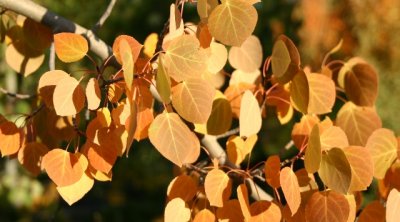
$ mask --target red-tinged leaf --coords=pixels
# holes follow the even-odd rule
[[[370,135],[377,129],[381,128],[382,124],[380,118],[376,112],[375,109],[367,107],[361,107],[357,106],[350,102],[347,102],[339,111],[337,115],[336,121],[336,125],[342,128],[346,134],[348,138],[350,145],[365,146]]]
[[[101,101],[101,93],[98,81],[94,78],[89,79],[89,80],[87,84],[86,91],[86,96],[88,104],[88,109],[92,110],[96,110],[99,106]]]
[[[54,35],[54,41],[55,51],[59,59],[64,62],[68,63],[77,61],[81,59],[87,54],[88,50],[89,49],[87,40],[82,36],[77,34],[71,33],[59,33]]]
[[[189,201],[193,199],[197,192],[197,185],[193,178],[189,176],[185,175],[181,175],[179,176],[174,178],[170,183],[167,190],[167,195],[169,200],[171,200],[178,197],[184,200],[185,201]]]
[[[347,193],[350,187],[352,175],[350,165],[343,150],[339,148],[333,148],[323,153],[321,163],[320,169],[318,171],[319,176],[326,186],[335,191],[345,194]]]
[[[215,216],[211,211],[207,209],[202,209],[204,210],[199,211],[195,216],[193,220],[193,222],[214,222],[216,218],[215,217]]]
[[[217,214],[218,221],[222,221],[237,222],[242,222],[244,221],[244,217],[241,210],[239,201],[235,199],[231,199],[233,200],[226,201],[221,209],[220,207],[219,209],[218,207],[216,216]]]
[[[358,218],[358,222],[385,222],[386,220],[385,208],[384,207],[380,202],[376,200],[369,203],[361,212],[361,213]]]
[[[157,116],[154,120],[150,126],[149,131],[149,137],[150,141],[163,156],[175,164],[180,167],[186,163],[192,163],[196,161],[200,153],[200,144],[198,138],[189,129],[183,122],[177,114],[173,113],[164,113]]]
[[[46,72],[40,77],[38,85],[38,92],[40,96],[41,96],[47,107],[52,108],[53,106],[53,98],[54,90],[58,82],[62,79],[69,76],[68,73],[65,72],[61,70],[53,70]]]
[[[252,84],[245,83],[242,83],[238,84],[231,85],[225,90],[224,94],[227,98],[230,103],[234,117],[239,118],[240,114],[240,110],[241,102],[243,95],[246,90],[251,90],[251,91],[256,87]]]
[[[202,79],[188,79],[172,88],[172,103],[174,107],[180,116],[186,120],[195,123],[206,123],[211,113],[212,109],[212,105],[215,93],[215,89],[206,81]]]
[[[11,155],[17,153],[21,146],[22,138],[21,132],[18,128],[13,122],[6,121],[0,124],[0,149],[2,156],[2,157]]]
[[[18,154],[18,159],[21,165],[30,172],[33,176],[37,176],[41,171],[41,163],[43,156],[50,150],[44,144],[37,142],[26,143],[19,151]]]
[[[250,207],[251,214],[252,216],[249,221],[252,222],[262,222],[266,221],[273,222],[280,222],[282,217],[282,215],[280,209],[275,203],[266,201],[257,201],[253,203],[252,203]]]
[[[296,47],[292,41],[287,37],[283,35],[280,35],[274,44],[271,57],[271,66],[273,74],[276,78],[279,83],[284,84],[290,81],[295,75],[299,70],[300,60],[300,56],[298,51]]]
[[[122,148],[122,144],[121,141],[115,132],[107,128],[103,128],[98,131],[98,138],[99,144],[89,142],[89,147],[87,155],[90,163],[95,169],[105,173],[109,173],[115,162],[119,153]]]
[[[260,40],[255,36],[251,35],[244,41],[240,47],[234,46],[230,49],[229,54],[229,62],[233,68],[241,70],[245,72],[253,72],[257,70],[261,67],[262,61],[262,48]]]
[[[42,162],[42,166],[46,171],[48,175],[57,186],[67,186],[76,183],[82,176],[87,167],[82,165],[79,161],[79,157],[76,155],[59,148],[57,148],[50,151],[43,157]]]
[[[313,173],[317,172],[320,167],[322,153],[321,152],[321,145],[319,128],[318,124],[315,124],[312,129],[312,130],[310,134],[307,148],[305,152],[305,157],[304,161],[305,167],[308,173]]]
[[[113,52],[115,56],[115,57],[120,64],[122,64],[122,52],[120,51],[121,49],[121,41],[123,40],[127,42],[128,44],[122,49],[130,49],[130,53],[132,56],[132,63],[134,63],[136,61],[140,54],[141,50],[143,46],[134,38],[130,36],[126,35],[120,35],[114,40],[113,47]]]
[[[336,96],[336,91],[335,84],[333,80],[321,74],[311,73],[306,75],[308,81],[309,89],[308,113],[317,114],[321,114],[330,113],[335,102]]]
[[[389,222],[395,222],[399,220],[400,216],[400,192],[396,189],[392,189],[389,194],[388,197],[386,204],[386,221]]]
[[[281,170],[280,175],[280,182],[282,189],[283,192],[288,205],[291,211],[292,215],[294,215],[300,207],[301,201],[300,189],[297,177],[290,167],[286,167]]]
[[[248,197],[248,191],[246,185],[247,184],[240,184],[237,188],[237,197],[239,201],[242,212],[242,213],[244,216],[245,220],[250,220],[251,216],[250,211],[250,205]]]
[[[307,144],[309,136],[314,125],[320,122],[319,118],[315,116],[309,115],[304,115],[299,123],[296,123],[293,128],[291,136],[294,143],[298,149],[300,149],[306,144]]]
[[[378,179],[383,179],[385,175],[387,170],[389,169],[393,162],[397,157],[397,146],[398,148],[397,140],[393,132],[387,129],[382,128],[374,131],[368,139],[366,144],[366,148],[370,150],[369,151],[372,157],[374,168],[374,176]]]
[[[372,158],[369,150],[363,147],[357,146],[350,146],[343,149],[343,150],[349,163],[351,167],[351,172],[352,176],[349,190],[349,194],[355,191],[359,191],[366,190],[369,185],[371,184],[373,177],[374,170],[373,166],[374,166]]]
[[[167,222],[185,222],[189,221],[191,217],[191,213],[189,208],[187,208],[185,202],[180,198],[176,198],[168,202],[167,206],[165,208],[164,217],[164,221]]]
[[[280,159],[278,155],[269,156],[265,163],[264,173],[265,173],[266,180],[269,185],[274,188],[279,188],[280,186],[280,170],[281,166],[280,163]]]
[[[257,21],[257,12],[254,7],[250,4],[246,2],[239,0],[226,0],[216,7],[211,13],[208,19],[208,25],[210,32],[215,39],[221,42],[226,45],[235,46],[241,46],[244,41],[251,35],[255,28]]]
[[[248,90],[246,90],[241,101],[239,121],[240,135],[242,137],[249,137],[256,134],[260,131],[262,123],[261,110],[259,106],[258,102],[252,93]]]
[[[70,206],[79,200],[83,198],[83,196],[91,190],[94,184],[94,180],[92,176],[87,172],[85,172],[82,176],[76,183],[66,186],[61,187],[57,187],[57,190],[60,195]]]
[[[58,81],[54,91],[53,99],[54,108],[58,116],[70,116],[75,115],[81,111],[84,106],[85,102],[85,95],[83,90],[79,83],[74,77],[66,76]]]
[[[297,74],[295,74],[290,84],[290,100],[292,105],[299,111],[305,114],[308,113],[308,109],[310,97],[310,88],[309,83],[307,79],[307,77],[303,70],[299,70]]]
[[[334,147],[343,148],[349,146],[347,136],[343,130],[339,127],[335,126],[332,126],[328,128],[323,130],[320,137],[321,145],[321,150],[329,150],[329,149]]]
[[[212,169],[207,175],[205,179],[204,187],[207,198],[209,201],[211,206],[222,207],[223,207],[224,203],[225,202],[229,199],[231,192],[232,186],[232,182],[228,176],[229,175],[225,174],[222,170],[216,169]]]
[[[347,222],[350,213],[349,204],[345,196],[339,193],[332,191],[325,191],[319,192],[314,193],[308,201],[306,207],[306,221],[314,221],[329,222],[333,221],[338,222]]]

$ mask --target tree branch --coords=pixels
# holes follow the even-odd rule
[[[13,97],[19,99],[30,99],[36,97],[36,95],[23,94],[13,93],[12,93],[8,91],[2,87],[0,87],[0,92],[8,96]]]
[[[93,32],[96,33],[97,33],[98,29],[101,28],[111,13],[117,0],[111,0],[107,8],[103,14],[100,18],[98,22],[96,23],[92,29]]]

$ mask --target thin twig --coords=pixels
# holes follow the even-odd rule
[[[35,94],[31,95],[30,94],[26,94],[12,93],[1,87],[0,88],[0,92],[8,96],[13,97],[19,99],[29,99],[34,98],[38,95]]]
[[[103,14],[98,21],[93,27],[92,29],[91,29],[93,33],[97,33],[98,32],[99,28],[101,28],[107,19],[110,15],[112,11],[117,0],[111,0],[107,8],[106,9]]]
[[[52,43],[50,47],[49,58],[49,70],[55,70],[55,50],[54,43]]]
[[[239,133],[240,130],[238,126],[237,128],[235,128],[224,133],[216,136],[216,139],[219,139],[229,137],[235,134]]]

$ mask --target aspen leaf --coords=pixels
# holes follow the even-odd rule
[[[228,54],[227,50],[225,46],[219,43],[213,42],[211,42],[210,45],[209,50],[210,48],[210,55],[208,58],[208,63],[207,61],[208,67],[208,71],[212,73],[216,73],[223,69],[223,68],[225,65],[228,58]]]
[[[281,211],[279,207],[275,204],[273,202],[263,201],[257,201],[253,203],[252,203],[250,207],[251,215],[252,215],[249,221],[252,222],[262,222],[266,221],[275,222],[280,222],[282,217]]]
[[[134,132],[134,138],[138,141],[139,141],[148,137],[148,129],[151,123],[154,119],[153,112],[152,107],[153,109],[153,100],[154,100],[150,92],[149,88],[146,87],[146,88],[141,85],[139,86],[141,93],[141,95],[137,97],[138,104],[137,105],[136,127],[135,131]]]
[[[313,173],[317,172],[320,166],[321,160],[321,144],[320,137],[319,128],[318,124],[315,124],[312,129],[310,134],[307,148],[305,152],[305,157],[304,161],[305,167],[308,173]]]
[[[239,0],[226,0],[216,7],[211,13],[208,19],[208,24],[210,32],[215,39],[221,42],[226,45],[235,46],[241,46],[244,41],[251,35],[255,28],[257,21],[257,12],[254,7],[250,4],[246,2]]]
[[[349,204],[346,198],[343,194],[338,193],[334,191],[325,191],[321,192],[315,192],[308,201],[306,207],[306,221],[326,221],[347,222],[350,213]]]
[[[121,39],[119,42],[119,50],[121,58],[122,68],[125,82],[128,90],[132,92],[132,86],[134,75],[134,65],[133,56],[129,46],[129,44],[125,39]]]
[[[138,108],[136,102],[137,101],[131,101],[130,103],[128,99],[129,110],[130,112],[128,117],[125,121],[125,129],[128,134],[127,138],[126,139],[126,155],[128,155],[130,149],[135,137],[135,133],[137,128]]]
[[[59,80],[54,90],[53,98],[53,102],[56,113],[60,116],[70,116],[75,115],[81,111],[84,106],[85,100],[85,95],[83,90],[79,83],[74,77],[67,76]]]
[[[127,45],[124,44],[123,50],[127,50],[130,49],[130,54],[132,59],[132,63],[136,62],[140,54],[141,50],[143,46],[134,38],[130,36],[126,35],[120,35],[114,40],[113,47],[112,45],[113,52],[117,61],[121,64],[123,63],[121,48],[121,43],[123,39],[125,41],[129,44]]]
[[[372,222],[370,221],[379,222],[385,222],[386,220],[385,209],[382,204],[378,201],[372,201],[362,210],[360,215],[359,216],[358,222]]]
[[[197,10],[199,17],[203,19],[203,18],[207,18],[215,7],[218,6],[218,0],[199,0],[197,3]]]
[[[2,157],[11,155],[17,153],[21,146],[22,138],[21,132],[18,128],[13,122],[6,121],[0,124],[0,149],[2,156]]]
[[[253,72],[257,70],[261,67],[263,54],[262,53],[262,48],[260,40],[255,35],[251,35],[244,41],[240,47],[234,46],[230,49],[229,54],[229,62],[233,68],[241,70],[245,72]]]
[[[237,188],[237,194],[241,209],[244,216],[245,220],[249,220],[251,218],[250,209],[250,205],[248,197],[248,192],[247,188],[245,184],[240,184]]]
[[[308,113],[308,109],[310,97],[309,96],[310,92],[309,89],[309,85],[306,74],[305,74],[303,70],[299,70],[299,72],[295,75],[294,76],[290,84],[290,100],[292,105],[299,111],[303,113]]]
[[[185,202],[180,198],[176,198],[168,202],[167,206],[165,208],[164,217],[164,221],[167,222],[186,222],[190,220],[191,214],[190,209],[186,207]]]
[[[45,58],[44,54],[37,55],[29,57],[30,56],[25,55],[18,51],[14,45],[15,44],[9,44],[6,49],[5,54],[5,60],[10,67],[15,71],[25,76],[26,77],[28,76],[37,70],[38,70],[41,65],[42,65]]]
[[[154,55],[156,48],[158,40],[158,34],[156,33],[151,33],[151,34],[147,36],[144,42],[144,48],[143,52],[146,56],[150,58]]]
[[[346,200],[347,199],[349,206],[349,216],[347,220],[347,222],[354,222],[356,217],[357,209],[355,197],[353,194],[347,194],[349,195],[345,195]]]
[[[232,73],[230,78],[229,81],[229,85],[233,85],[243,83],[252,84],[256,84],[257,80],[260,78],[261,74],[260,69],[259,71],[258,69],[254,71],[249,73],[241,70],[236,70]]]
[[[104,182],[111,181],[112,179],[112,171],[111,171],[108,173],[107,174],[102,172],[95,169],[91,166],[89,164],[89,169],[91,177],[93,177],[95,180]]]
[[[239,201],[237,199],[233,199],[225,202],[222,208],[218,208],[217,211],[217,215],[216,213],[219,222],[242,222],[244,221],[244,217],[241,210]]]
[[[45,72],[41,77],[40,77],[38,85],[38,92],[40,96],[41,96],[47,107],[51,108],[52,106],[53,108],[53,98],[54,90],[58,82],[62,79],[69,76],[68,73],[65,72],[61,70],[53,70]]]
[[[207,209],[202,209],[204,210],[199,211],[196,215],[193,220],[193,222],[212,222],[216,220],[215,216],[211,211]]]
[[[281,170],[280,175],[280,182],[282,189],[283,192],[288,205],[291,211],[292,215],[294,215],[300,207],[301,201],[300,189],[297,177],[290,167],[286,167]]]
[[[70,206],[82,198],[85,194],[91,190],[94,184],[94,180],[91,175],[86,172],[82,175],[82,176],[76,183],[66,186],[61,186],[57,187],[57,190],[60,195]]]
[[[350,102],[347,102],[339,111],[337,115],[336,121],[336,125],[342,128],[348,137],[349,143],[351,145],[365,146],[370,135],[377,129],[381,128],[382,124],[380,118],[376,112],[373,108],[365,107],[361,107],[357,106]]]
[[[204,188],[205,186],[205,191],[207,198],[209,201],[211,206],[222,207],[223,207],[224,203],[225,202],[229,199],[231,192],[232,186],[232,182],[226,173],[221,170],[217,169],[212,169],[214,170],[209,171],[205,179]]]
[[[206,123],[210,115],[212,110],[212,106],[215,93],[215,89],[206,81],[201,79],[187,79],[172,88],[172,103],[177,112],[186,120],[195,123]]]
[[[156,78],[156,87],[159,94],[164,103],[168,104],[172,100],[170,99],[171,93],[171,82],[170,78],[166,72],[163,62],[163,56],[161,55],[159,56],[159,60]]]
[[[243,83],[231,85],[225,90],[224,94],[230,102],[233,114],[234,114],[234,117],[239,118],[240,114],[240,108],[243,95],[246,90],[252,90],[256,87],[252,84]]]
[[[393,162],[397,157],[397,146],[398,146],[396,137],[392,131],[387,129],[382,128],[374,131],[370,137],[369,137],[367,142],[366,147],[369,151],[372,157],[374,170],[374,176],[378,179],[383,179],[387,170],[389,169]]]
[[[303,145],[307,144],[308,139],[312,129],[314,125],[318,123],[319,121],[318,117],[310,115],[305,115],[301,118],[300,122],[295,124],[292,130],[292,132],[291,136],[294,143],[298,149],[301,149]]]
[[[71,153],[59,148],[57,148],[50,151],[43,157],[42,162],[42,166],[46,171],[51,180],[58,186],[67,186],[76,183],[82,176],[87,167],[82,165],[81,164],[77,155]]]
[[[248,137],[258,133],[261,128],[262,123],[261,112],[258,102],[252,93],[248,90],[246,90],[241,101],[239,121],[240,135],[242,138],[243,136]]]
[[[350,165],[343,150],[339,148],[333,148],[323,153],[320,167],[318,173],[320,177],[324,184],[333,190],[341,193],[346,194],[350,187],[352,175]]]
[[[374,170],[373,166],[374,166],[372,158],[369,150],[363,147],[357,146],[350,146],[343,149],[343,150],[349,163],[351,167],[351,172],[352,176],[349,191],[349,193],[356,191],[366,190],[371,183],[373,178]]]
[[[292,104],[288,103],[290,99],[290,92],[288,91],[288,87],[285,87],[285,85],[278,85],[278,86],[268,94],[266,104],[268,105],[275,106],[276,108],[277,116],[279,121],[281,125],[283,125],[289,122],[293,117],[294,112]]]
[[[198,139],[188,128],[183,122],[177,114],[173,113],[164,113],[157,116],[154,120],[150,126],[149,131],[149,137],[150,141],[161,154],[166,158],[175,164],[180,167],[186,163],[192,163],[197,160],[200,153],[200,144]]]
[[[281,186],[280,183],[280,170],[281,166],[280,163],[280,159],[278,155],[273,155],[269,157],[268,158],[265,163],[264,173],[265,173],[266,180],[269,185],[274,188],[278,188]]]
[[[167,49],[172,40],[176,39],[181,36],[184,35],[185,29],[183,19],[182,19],[180,10],[179,10],[177,5],[171,3],[170,7],[169,26],[168,33],[164,36],[162,44],[162,49]]]
[[[18,160],[22,166],[35,176],[37,176],[41,171],[41,163],[43,156],[50,150],[44,144],[37,142],[32,142],[26,144],[22,146],[18,153]]]
[[[69,63],[77,61],[81,59],[87,54],[88,50],[89,49],[87,39],[82,36],[78,34],[72,33],[59,33],[54,35],[54,43],[55,51],[57,55],[60,60],[66,63]]]
[[[329,150],[329,149],[334,147],[343,148],[349,146],[347,136],[343,130],[339,127],[335,126],[332,126],[322,131],[320,138],[321,144],[321,150]]]
[[[176,177],[170,182],[170,183],[167,190],[167,195],[169,200],[171,200],[175,198],[180,198],[185,201],[189,201],[193,199],[193,198],[196,194],[197,190],[197,185],[195,181],[189,176],[185,175],[180,175]]]
[[[39,51],[43,52],[50,46],[53,39],[53,35],[51,30],[46,26],[29,18],[28,18],[24,20],[24,21],[22,29],[23,34],[26,40],[26,43],[32,48]]]
[[[123,88],[120,86],[116,84],[112,84],[108,87],[107,96],[108,100],[112,103],[118,103],[123,93]]]
[[[294,76],[298,72],[300,63],[300,56],[298,51],[296,47],[292,41],[287,37],[283,35],[280,35],[274,44],[271,57],[271,66],[273,74],[276,78],[279,83],[284,84],[290,81]]]
[[[178,82],[191,78],[199,78],[203,72],[207,69],[207,56],[205,51],[199,49],[200,45],[198,40],[193,36],[185,35],[176,38],[171,41],[166,51],[164,59],[164,64],[167,71],[168,75]]]
[[[308,81],[309,89],[308,113],[317,114],[321,114],[330,113],[334,104],[336,97],[336,92],[335,85],[333,80],[321,74],[311,73],[306,75]]]
[[[101,93],[97,79],[93,78],[92,78],[90,79],[89,80],[86,89],[86,96],[88,104],[88,109],[92,110],[96,110],[99,106],[101,101]]]
[[[244,140],[240,137],[236,136],[232,136],[228,139],[226,147],[227,147],[227,153],[229,160],[237,165],[239,165],[246,157],[252,150],[257,141],[258,138],[256,134],[253,134],[253,135],[249,137]]]
[[[389,222],[397,222],[400,217],[400,192],[396,189],[392,189],[389,194],[388,197],[386,204],[386,221]]]

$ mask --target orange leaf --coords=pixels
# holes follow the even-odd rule
[[[17,153],[21,146],[22,140],[22,136],[20,131],[16,125],[12,122],[7,121],[0,124],[0,150],[2,154],[2,157],[11,155]]]
[[[262,47],[260,41],[257,36],[251,35],[242,43],[240,47],[234,46],[230,49],[229,54],[229,62],[233,68],[241,70],[245,72],[253,72],[257,70],[261,67],[262,61]]]
[[[71,153],[59,148],[57,148],[50,151],[43,157],[42,162],[42,166],[46,171],[48,175],[57,186],[67,186],[76,183],[82,176],[88,165],[82,166],[79,162],[77,155]]]
[[[88,109],[92,110],[96,110],[99,106],[101,101],[101,93],[97,79],[93,78],[90,78],[87,84],[86,90],[86,94],[88,105]]]
[[[280,182],[282,189],[283,192],[288,205],[291,211],[292,215],[294,215],[300,207],[301,201],[300,189],[297,177],[290,167],[286,167],[281,170],[280,175]]]
[[[268,158],[265,163],[265,167],[264,169],[266,180],[269,185],[274,188],[279,188],[280,186],[280,167],[281,169],[280,163],[280,159],[278,155],[273,155],[269,157]]]
[[[240,205],[242,212],[245,218],[245,220],[249,220],[251,218],[250,209],[250,205],[248,197],[248,191],[246,185],[247,184],[240,184],[237,188],[237,195]]]
[[[178,197],[184,200],[185,201],[191,201],[196,194],[197,190],[197,185],[195,181],[189,176],[185,175],[181,175],[179,176],[174,178],[170,183],[167,190],[167,195],[169,200],[171,200]]]
[[[335,102],[336,96],[336,91],[335,84],[333,80],[321,74],[312,73],[310,74],[306,74],[307,80],[308,80],[309,90],[308,113],[315,114],[321,114],[330,113]]]
[[[18,154],[18,159],[21,165],[22,165],[30,172],[35,176],[37,176],[41,171],[41,162],[43,157],[49,150],[46,146],[41,143],[37,142],[26,143],[19,151]]]
[[[225,174],[222,170],[216,169],[212,169],[214,170],[209,171],[205,179],[204,187],[207,198],[209,201],[211,206],[221,207],[225,204],[223,203],[228,200],[231,194],[232,182],[228,176],[229,175]]]
[[[82,198],[85,194],[91,190],[94,184],[94,180],[91,175],[86,172],[85,172],[79,180],[75,183],[67,186],[57,187],[57,190],[60,195],[70,206]]]
[[[275,203],[266,201],[257,201],[253,203],[252,203],[250,207],[251,214],[252,216],[249,221],[252,222],[262,222],[266,221],[273,222],[280,222],[282,217],[281,211],[280,209]]]
[[[260,131],[262,123],[261,110],[259,106],[258,102],[252,93],[248,90],[246,90],[241,101],[239,121],[240,135],[241,137],[246,136],[244,137],[249,137],[256,134]]]
[[[242,83],[238,84],[231,85],[225,90],[224,94],[227,98],[230,103],[234,117],[239,118],[240,114],[240,109],[242,97],[243,97],[243,93],[247,90],[252,90],[256,87],[252,84],[245,83]]]
[[[387,170],[389,169],[393,162],[397,157],[397,146],[398,146],[396,137],[392,131],[387,129],[382,128],[374,131],[368,139],[366,146],[369,150],[372,157],[374,168],[374,176],[378,179],[383,179]]]
[[[127,46],[122,49],[126,50],[124,49],[130,49],[132,57],[132,63],[136,62],[136,61],[140,54],[141,49],[143,46],[134,38],[130,36],[126,35],[120,35],[114,40],[113,47],[113,52],[117,60],[120,64],[122,64],[121,51],[120,53],[121,47],[121,43],[119,43],[123,40],[127,42],[129,44],[124,46]]]
[[[351,184],[349,190],[349,194],[355,191],[359,191],[366,190],[367,188],[372,182],[374,170],[373,166],[374,166],[372,158],[369,150],[363,147],[357,146],[350,146],[343,149],[347,159],[351,167],[351,175],[352,173]]]
[[[196,214],[194,219],[193,222],[212,222],[216,220],[215,216],[211,211],[207,209],[204,209],[200,211]]]
[[[86,39],[82,36],[78,34],[72,33],[59,33],[54,35],[54,41],[55,51],[59,59],[64,62],[69,63],[77,61],[83,58],[87,53],[89,48],[88,47],[88,43]]]
[[[307,148],[305,152],[305,157],[304,161],[305,169],[306,169],[308,173],[313,173],[317,172],[320,166],[321,160],[321,150],[320,133],[318,124],[315,124],[312,129],[312,130],[310,134]]]
[[[164,217],[164,221],[167,222],[184,222],[189,221],[191,216],[190,209],[185,206],[185,202],[180,198],[176,198],[168,202],[167,206],[165,208]]]
[[[68,73],[65,72],[61,70],[52,70],[46,72],[40,77],[38,85],[38,91],[40,96],[41,96],[47,107],[52,108],[53,106],[53,98],[54,90],[58,82],[62,79],[69,76]]]
[[[218,208],[217,211],[217,217],[219,220],[217,221],[226,222],[242,222],[244,221],[244,217],[241,210],[240,205],[238,200],[234,199],[233,200],[229,200],[225,202],[222,208]]]
[[[379,222],[385,222],[386,220],[385,209],[383,205],[380,203],[381,202],[376,200],[371,202],[362,210],[360,215],[359,216],[358,222],[372,222],[370,221]]]
[[[333,147],[342,148],[349,146],[347,136],[343,130],[339,127],[335,126],[332,126],[328,128],[323,130],[320,137],[321,145],[321,150],[328,150]]]
[[[319,118],[315,116],[309,115],[303,115],[300,122],[295,124],[293,128],[291,136],[294,143],[298,149],[301,149],[303,145],[307,144],[309,136],[314,125],[319,122]]]
[[[131,92],[132,92],[132,87],[134,76],[134,65],[133,56],[131,51],[129,47],[129,43],[124,39],[119,40],[119,51],[121,55],[122,65],[123,74],[127,89]]]
[[[53,98],[53,102],[56,113],[60,116],[70,116],[75,115],[81,111],[84,106],[85,102],[85,95],[83,90],[79,83],[74,77],[66,76],[58,81],[54,91]]]
[[[180,167],[186,163],[192,163],[197,160],[200,153],[200,144],[198,138],[189,129],[183,122],[177,114],[173,113],[164,113],[157,116],[154,120],[150,126],[149,131],[149,137],[150,141],[163,156],[175,164]]]
[[[349,208],[349,204],[347,200],[344,195],[337,193],[333,191],[324,191],[322,192],[315,192],[308,201],[306,207],[306,217],[307,221],[328,221],[343,222],[347,222],[349,215],[350,210]]]

